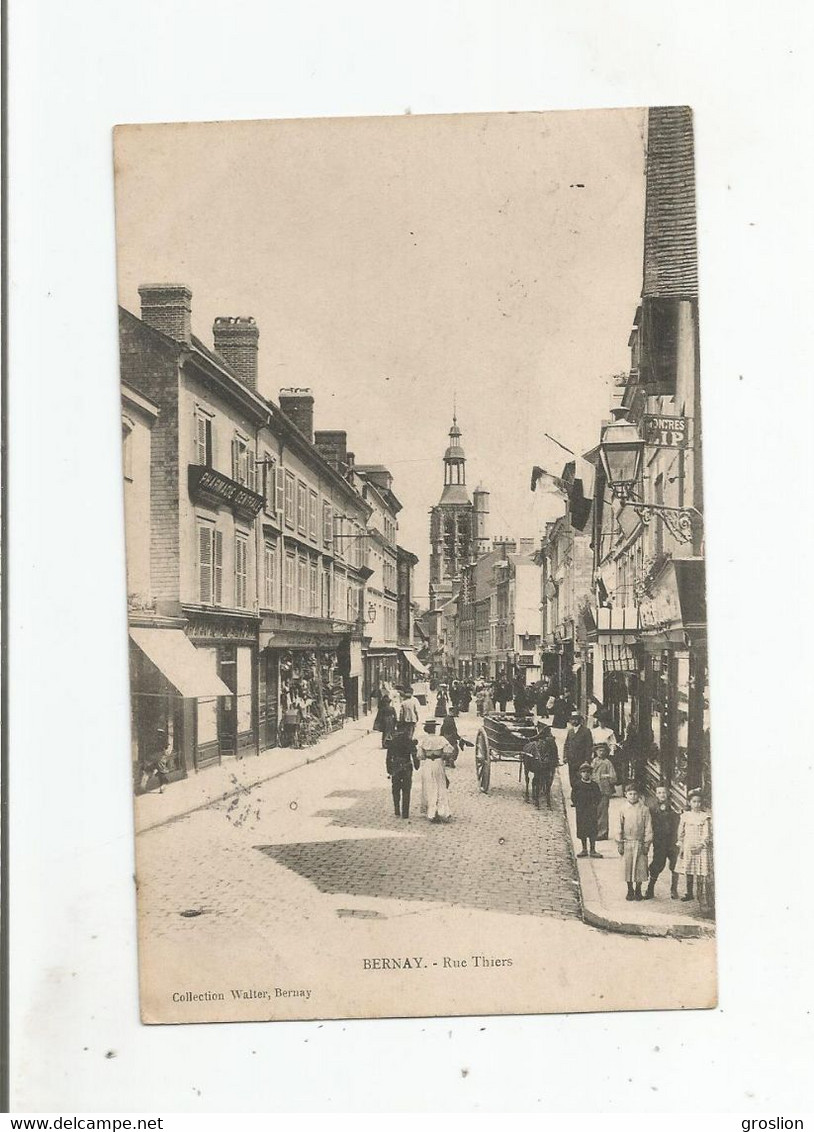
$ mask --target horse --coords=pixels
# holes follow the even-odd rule
[[[519,782],[525,774],[525,802],[529,802],[529,782],[531,778],[531,799],[536,808],[540,809],[540,794],[544,795],[548,808],[551,809],[551,788],[555,771],[559,761],[555,738],[549,734],[538,737],[527,744],[521,754],[519,770]]]

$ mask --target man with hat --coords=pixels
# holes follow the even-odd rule
[[[419,770],[419,763],[416,751],[416,741],[409,736],[408,729],[409,725],[405,723],[398,723],[394,734],[387,743],[386,770],[391,782],[393,800],[396,817],[409,818],[413,769]]]
[[[573,795],[574,787],[580,780],[579,770],[582,764],[586,763],[590,765],[593,753],[593,739],[590,731],[584,724],[580,712],[574,711],[571,715],[564,747],[564,757],[568,767],[572,798],[571,804],[574,805]]]
[[[448,798],[448,783],[445,764],[453,765],[457,753],[446,739],[436,733],[437,720],[429,717],[424,724],[424,733],[418,744],[418,757],[420,768],[422,792],[422,800],[428,820],[432,822],[450,821],[451,811]]]
[[[411,740],[414,736],[415,730],[419,717],[419,707],[418,702],[413,695],[413,690],[412,686],[408,685],[404,687],[399,712],[399,722],[407,725],[407,730]]]
[[[576,856],[583,857],[601,858],[603,854],[597,853],[595,844],[597,832],[598,810],[601,795],[599,785],[592,779],[592,766],[586,761],[579,768],[579,778],[572,789],[572,801],[576,810],[576,826],[577,836],[582,842],[582,851]]]

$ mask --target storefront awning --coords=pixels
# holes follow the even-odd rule
[[[132,627],[129,636],[150,661],[179,693],[184,698],[206,698],[232,695],[231,689],[217,676],[212,656],[199,652],[181,629],[140,628]]]
[[[424,676],[429,676],[429,670],[419,659],[414,651],[410,649],[404,649],[403,652],[405,658],[412,669],[417,673]]]

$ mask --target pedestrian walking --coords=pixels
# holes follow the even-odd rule
[[[446,692],[445,686],[442,686],[438,693],[434,713],[436,718],[445,718],[449,710],[449,701]]]
[[[484,690],[483,697],[483,709],[482,714],[486,716],[495,712],[495,703],[493,691],[488,685]]]
[[[451,818],[451,810],[448,797],[449,787],[445,763],[452,763],[456,753],[448,741],[436,733],[437,719],[431,718],[424,722],[424,733],[418,744],[418,758],[420,767],[422,794],[422,804],[429,822],[448,822]]]
[[[410,737],[407,724],[401,723],[397,727],[387,746],[386,771],[391,780],[391,785],[395,816],[404,819],[409,819],[413,769],[419,769],[416,740]]]
[[[669,862],[671,874],[671,886],[670,895],[672,899],[678,899],[678,874],[677,869],[679,816],[671,807],[668,796],[668,790],[666,784],[659,784],[655,791],[655,802],[649,806],[653,830],[653,854],[649,869],[649,881],[645,899],[653,899],[655,892],[655,884],[665,865]]]
[[[556,729],[563,729],[567,727],[570,716],[575,710],[574,705],[570,698],[566,695],[560,695],[555,700],[553,707],[553,717],[552,726]]]
[[[573,805],[573,790],[580,777],[579,770],[583,763],[590,764],[593,753],[593,744],[590,731],[583,723],[581,715],[575,711],[571,716],[564,746],[564,759],[568,766]]]
[[[458,709],[460,713],[468,713],[469,711],[472,697],[472,693],[469,685],[465,683],[459,688]]]
[[[614,796],[617,779],[615,768],[608,756],[608,751],[606,745],[600,744],[594,747],[594,757],[592,765],[592,776],[600,791],[600,796],[597,808],[597,841],[606,841],[609,837],[609,799]]]
[[[650,846],[653,839],[652,822],[649,809],[640,801],[638,789],[634,783],[630,782],[625,785],[625,801],[620,808],[617,844],[619,855],[623,857],[624,877],[627,884],[627,901],[642,900],[641,886],[648,878],[648,867],[647,860]]]
[[[399,722],[406,724],[408,733],[411,740],[414,736],[416,727],[419,717],[419,705],[413,694],[413,687],[408,685],[403,690],[403,695],[399,711]]]
[[[515,716],[525,716],[530,709],[529,697],[525,687],[522,683],[518,682],[514,685],[513,696],[513,705]]]
[[[374,729],[381,732],[381,745],[385,749],[395,734],[398,717],[395,708],[389,695],[385,694],[380,697],[379,708],[374,724]]]
[[[498,708],[501,713],[505,713],[508,699],[509,699],[509,691],[508,687],[504,681],[498,680],[495,685],[495,689],[494,698]]]
[[[576,810],[576,823],[577,835],[582,845],[582,851],[576,856],[583,857],[601,858],[602,854],[596,852],[597,816],[600,797],[600,788],[593,779],[591,764],[586,762],[579,767],[579,778],[572,790],[572,800]]]
[[[701,790],[692,790],[688,795],[689,810],[681,814],[677,833],[678,857],[676,871],[686,877],[686,887],[683,901],[691,901],[694,897],[694,888],[697,882],[697,899],[703,904],[706,896],[705,888],[706,882],[711,873],[711,814],[702,809]]]
[[[456,760],[459,751],[466,747],[473,747],[474,744],[460,736],[457,728],[457,724],[454,711],[450,711],[442,722],[440,729],[440,736],[444,738],[454,748]]]

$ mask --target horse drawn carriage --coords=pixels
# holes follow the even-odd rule
[[[534,739],[537,733],[537,720],[532,716],[518,716],[513,713],[494,712],[484,717],[483,724],[477,735],[475,745],[475,767],[480,790],[485,793],[489,791],[491,779],[491,762],[496,761],[514,761],[522,764],[522,750],[530,740]]]

